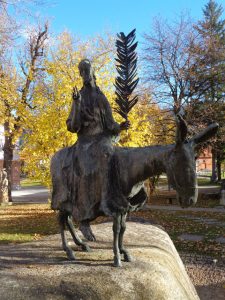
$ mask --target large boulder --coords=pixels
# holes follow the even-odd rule
[[[61,248],[61,243],[59,234],[36,242],[13,246],[2,246],[0,258],[4,257],[0,277],[4,278],[5,286],[1,281],[1,299],[75,299],[90,300],[121,299],[137,300],[141,299],[162,300],[194,300],[199,298],[187,274],[184,266],[170,238],[165,231],[153,225],[128,222],[125,237],[125,243],[134,259],[132,263],[124,262],[121,268],[112,267],[113,258],[112,245],[112,223],[105,223],[92,226],[98,241],[89,243],[93,250],[89,253],[75,251],[77,261],[73,262],[67,261],[65,255]],[[4,263],[10,262],[10,268],[4,269]]]

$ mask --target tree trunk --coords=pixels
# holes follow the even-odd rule
[[[222,176],[221,169],[221,158],[219,152],[217,155],[217,171],[218,181],[221,181]]]
[[[12,136],[10,132],[9,122],[7,120],[4,124],[4,129],[5,141],[3,149],[4,153],[4,158],[3,167],[5,170],[7,174],[8,186],[8,201],[11,202],[12,202],[12,192],[11,194],[12,188],[12,170],[13,152],[13,147]]]
[[[212,149],[212,171],[211,182],[214,183],[217,181],[217,177],[216,162],[216,153],[215,149]]]

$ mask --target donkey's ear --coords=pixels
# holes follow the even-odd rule
[[[181,116],[182,115],[177,114],[176,119],[177,130],[176,131],[176,145],[181,145],[186,139],[188,131],[186,122],[184,120]]]
[[[219,126],[219,124],[218,123],[214,123],[208,126],[208,127],[198,134],[191,138],[190,142],[194,144],[195,145],[202,143],[206,141],[212,137],[217,133]]]

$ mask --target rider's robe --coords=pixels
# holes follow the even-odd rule
[[[67,120],[67,127],[69,131],[78,133],[78,141],[71,147],[62,149],[60,155],[62,171],[60,178],[53,179],[52,209],[59,209],[72,210],[73,217],[77,220],[90,220],[96,218],[96,211],[108,215],[113,215],[119,212],[124,212],[128,210],[129,204],[127,199],[120,187],[118,162],[115,155],[115,149],[112,144],[112,136],[118,134],[120,130],[119,124],[114,121],[109,103],[103,93],[97,87],[95,91],[90,87],[85,87],[80,90],[81,97],[81,101],[80,105],[73,102],[70,114]],[[64,189],[60,188],[56,180],[63,181]],[[76,116],[76,122],[72,122],[73,116]]]

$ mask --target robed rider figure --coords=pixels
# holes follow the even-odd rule
[[[68,118],[66,122],[67,128],[70,132],[76,132],[78,136],[78,140],[73,146],[69,148],[63,162],[64,183],[65,191],[54,192],[52,204],[53,209],[64,209],[71,212],[76,220],[90,220],[96,216],[96,210],[101,211],[110,215],[117,212],[117,206],[120,211],[123,207],[126,211],[128,203],[127,200],[122,194],[119,187],[115,188],[118,183],[116,179],[116,166],[114,157],[114,148],[112,144],[112,137],[119,134],[121,130],[129,129],[129,121],[118,124],[113,118],[111,108],[107,99],[96,84],[96,80],[93,69],[89,60],[85,59],[79,63],[79,69],[83,82],[83,86],[79,92],[75,86],[72,96],[72,107]],[[101,202],[100,210],[96,206]]]

